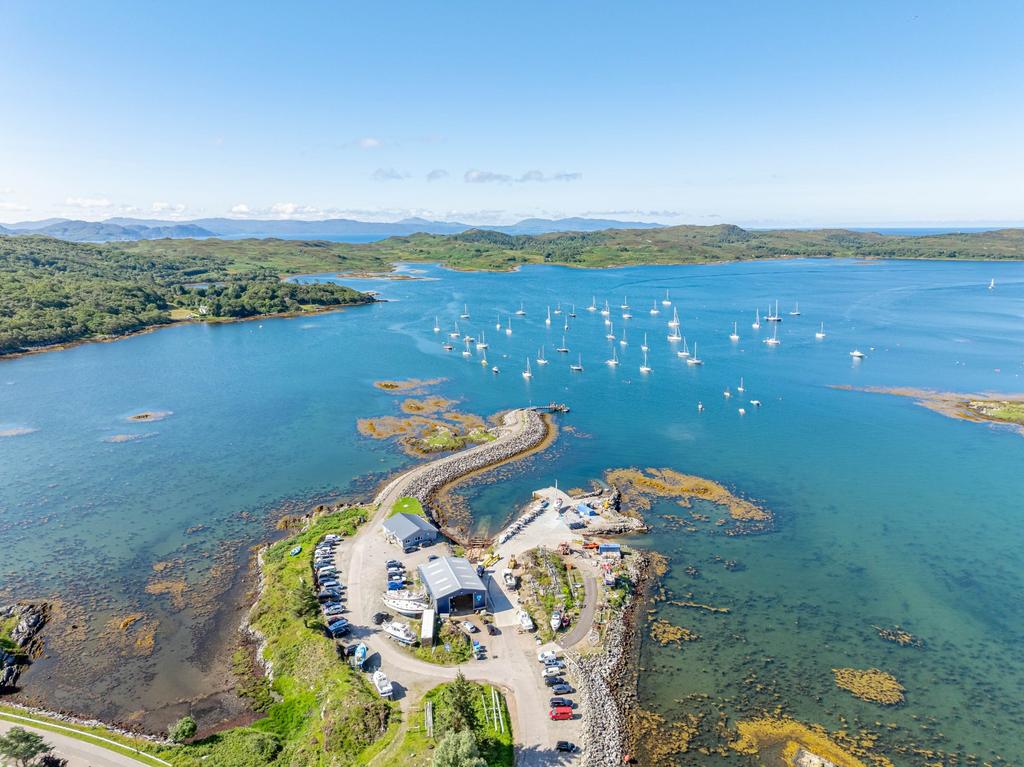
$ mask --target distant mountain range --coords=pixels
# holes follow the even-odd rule
[[[219,218],[198,219],[189,221],[171,221],[152,219],[114,218],[99,222],[55,218],[38,221],[21,222],[0,227],[1,234],[40,234],[77,242],[131,241],[167,238],[202,238],[221,237],[232,238],[251,237],[255,238],[278,237],[288,239],[310,239],[355,236],[400,236],[418,233],[439,234],[454,234],[473,229],[485,229],[510,234],[542,234],[554,232],[620,229],[660,228],[661,224],[603,219],[577,218],[552,219],[530,218],[508,226],[474,226],[458,222],[432,221],[420,218],[408,218],[392,223],[366,222],[349,219],[305,220],[258,220]]]

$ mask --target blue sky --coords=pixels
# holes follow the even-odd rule
[[[1024,221],[1024,3],[1014,2],[423,3],[41,3],[0,0],[0,222],[59,215],[78,218],[243,216],[320,218],[331,215],[388,221],[408,215],[503,223],[524,216],[586,215],[680,223],[762,225],[838,225],[1014,223]]]

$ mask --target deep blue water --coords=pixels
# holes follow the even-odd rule
[[[380,292],[387,302],[326,315],[215,326],[183,325],[130,339],[0,362],[0,429],[21,426],[38,431],[0,440],[0,545],[0,585],[7,596],[59,593],[88,608],[86,642],[98,642],[106,621],[136,608],[160,620],[152,656],[125,655],[116,671],[85,689],[68,660],[42,663],[25,680],[44,679],[58,701],[81,700],[107,714],[154,705],[202,686],[204,667],[194,641],[212,620],[207,610],[143,592],[160,578],[152,564],[167,560],[188,584],[187,598],[208,590],[217,552],[243,549],[266,533],[268,515],[288,499],[350,492],[353,480],[408,464],[394,446],[359,437],[354,424],[362,416],[397,414],[400,400],[371,385],[381,378],[444,378],[436,392],[460,400],[460,410],[484,414],[526,403],[566,402],[572,409],[557,445],[503,479],[468,491],[479,529],[494,530],[540,485],[584,486],[616,466],[669,467],[718,480],[772,508],[779,521],[775,533],[727,539],[710,527],[684,533],[659,516],[686,513],[671,503],[656,509],[654,534],[639,542],[671,555],[670,589],[732,610],[726,616],[662,606],[664,615],[703,637],[680,648],[644,644],[641,700],[671,719],[703,705],[689,694],[706,694],[734,718],[779,704],[799,718],[839,729],[844,721],[894,723],[881,742],[897,764],[923,764],[923,757],[900,753],[912,743],[1020,763],[1024,565],[1024,437],[1013,431],[944,418],[905,398],[836,390],[831,385],[924,387],[947,391],[1024,392],[1024,273],[1018,264],[795,260],[710,266],[584,270],[534,266],[512,274],[455,273],[432,267],[408,269],[426,280],[351,282]],[[831,667],[884,667],[907,686],[907,704],[887,711],[835,690]],[[473,318],[462,327],[489,340],[488,366],[442,349],[433,318],[447,331],[466,303]],[[666,337],[670,307],[647,312],[669,289],[689,345],[697,342],[704,367],[686,366]],[[611,354],[601,316],[584,311],[592,296],[610,303],[616,336],[627,326],[629,346],[614,344],[622,364],[615,370],[602,363]],[[750,329],[753,313],[778,297],[783,318],[776,349],[760,342],[772,328]],[[902,625],[927,641],[924,649],[898,648],[877,639],[871,625]],[[560,302],[577,313],[566,336],[571,355],[558,355],[564,315],[544,325],[545,309]],[[174,411],[166,421],[128,424],[124,417],[142,409]],[[543,343],[549,363],[526,382],[519,372]],[[722,396],[742,379],[761,409]],[[638,371],[644,331],[650,343],[650,375]],[[117,434],[148,435],[136,442],[104,442]],[[528,314],[502,331],[521,300]],[[126,678],[146,680],[125,697]],[[726,558],[743,563],[737,572],[720,566]],[[636,318],[621,320],[624,296]],[[856,347],[868,355],[860,364],[847,354]],[[567,369],[581,353],[584,373]],[[728,340],[735,320],[741,339]]]

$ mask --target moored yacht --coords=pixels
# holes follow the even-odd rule
[[[661,302],[663,306],[668,306],[672,303],[670,299],[669,298],[669,290],[667,289],[666,288],[665,297]]]
[[[557,302],[556,308],[554,312],[555,315],[561,315],[562,311],[561,307],[560,302]]]
[[[479,341],[477,342],[476,347],[479,350],[486,350],[489,346],[485,339],[485,335],[483,331],[481,331],[481,336]]]
[[[690,357],[690,351],[687,342],[684,336],[682,339],[682,349],[677,351],[677,356],[682,358],[686,358]]]
[[[643,352],[643,362],[639,369],[642,374],[650,373],[652,369],[648,363],[647,356],[647,352]]]
[[[769,309],[769,313],[766,315],[765,320],[769,322],[781,322],[783,318],[779,313],[778,306],[778,302],[776,299],[774,310]]]
[[[545,320],[545,324],[550,326],[551,324],[551,309],[549,305],[547,308],[547,315]]]
[[[571,309],[568,315],[568,317],[572,318],[576,318],[575,306],[576,305],[572,304]]]
[[[454,330],[449,333],[449,337],[454,339],[455,338],[460,338],[461,334],[459,327],[458,322],[455,322],[454,326]]]
[[[745,390],[744,380],[741,376],[740,382],[737,388],[738,393],[743,393]]]
[[[697,345],[695,341],[692,355],[686,361],[688,365],[693,365],[698,366],[703,364],[703,362],[697,355]]]
[[[464,310],[462,314],[461,313],[460,318],[465,320],[470,318],[470,315],[468,309],[468,305],[464,304]]]
[[[610,308],[607,300],[606,300],[603,308],[601,309],[600,314],[606,317],[610,315]]]
[[[525,316],[526,314],[523,302],[521,302],[519,309],[516,310],[515,314],[518,316]]]
[[[761,328],[759,309],[755,309],[755,321],[752,323],[751,328],[756,330]]]
[[[773,334],[771,337],[764,339],[763,343],[772,346],[778,345],[782,342],[777,338],[777,324],[773,329]]]
[[[667,323],[668,327],[676,328],[679,327],[680,323],[678,316],[678,312],[675,307],[673,310],[673,316],[671,320]]]
[[[647,337],[647,333],[645,331],[643,344],[640,347],[642,351],[649,351],[649,349]]]
[[[620,345],[624,346],[628,345],[627,334],[627,329],[624,325],[622,337],[619,341]]]
[[[433,332],[438,333],[440,332],[440,328],[438,318],[439,317],[435,316],[435,320],[433,328]]]
[[[540,350],[536,359],[537,364],[544,365],[548,364],[548,361],[545,356],[544,351],[543,345]]]
[[[800,316],[799,304],[797,301],[793,310],[789,312],[790,316]]]
[[[582,372],[584,369],[582,363],[582,356],[580,353],[578,363],[574,364],[569,367],[572,372]]]
[[[613,367],[620,365],[618,360],[616,350],[614,346],[612,346],[612,357],[606,360],[606,364]]]
[[[862,359],[866,356],[863,352],[855,349],[849,353],[851,357],[857,360]]]
[[[660,309],[659,311],[656,299],[653,303],[652,307],[649,311],[649,315],[655,316],[660,314]]]
[[[596,296],[594,296],[590,305],[585,309],[591,313],[597,311]]]
[[[567,353],[570,351],[566,344],[566,338],[564,334],[563,334],[561,346],[555,349],[559,353]]]
[[[826,337],[826,334],[824,330],[823,322],[822,321],[819,331],[815,332],[815,337],[820,340]]]
[[[739,339],[738,331],[736,322],[734,322],[734,327],[732,332],[729,337],[731,341],[738,341]]]
[[[528,379],[532,378],[532,372],[530,366],[530,360],[527,356],[526,361],[526,367],[524,371],[522,371],[522,375],[524,379]]]

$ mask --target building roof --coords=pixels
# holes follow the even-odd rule
[[[421,579],[435,601],[463,591],[483,591],[487,589],[473,567],[465,558],[451,557],[442,557],[436,560],[420,565],[419,570]]]
[[[386,520],[383,524],[384,529],[402,541],[409,536],[422,531],[429,532],[436,534],[438,530],[426,520],[418,515],[404,513],[400,513],[392,516]]]

